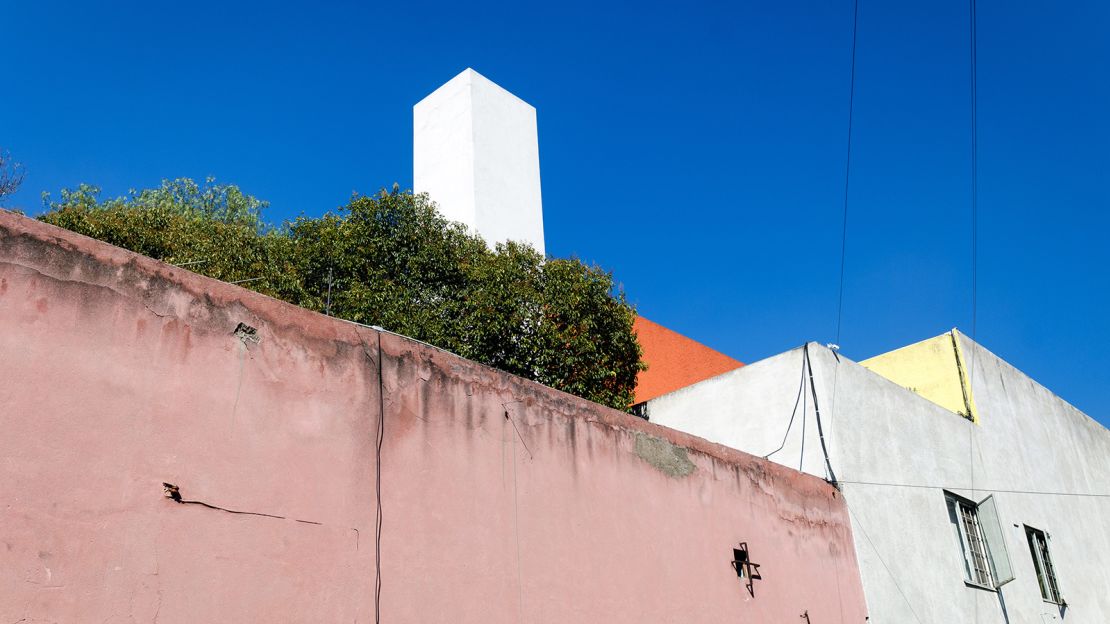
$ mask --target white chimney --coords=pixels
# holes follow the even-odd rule
[[[498,242],[511,240],[529,243],[542,254],[545,250],[543,228],[536,109],[468,67],[414,106],[414,192],[428,194],[446,218],[463,223],[482,236],[491,247]]]

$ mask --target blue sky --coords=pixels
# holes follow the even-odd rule
[[[538,108],[547,249],[555,256],[576,255],[612,270],[642,314],[749,363],[811,340],[835,340],[851,19],[851,2],[596,3],[572,1],[556,3],[109,3],[7,2],[0,28],[6,59],[0,109],[0,144],[26,165],[27,178],[13,205],[37,213],[40,193],[89,181],[113,196],[169,177],[214,175],[272,203],[268,220],[320,214],[343,203],[352,191],[369,192],[396,182],[411,187],[411,105],[469,65]],[[1001,2],[979,2],[980,228],[978,341],[1105,424],[1110,424],[1109,272],[1110,128],[1110,4],[1089,0],[1065,3]],[[970,277],[968,8],[965,2],[861,2],[855,122],[842,345],[843,353],[858,360],[957,327],[971,333]]]

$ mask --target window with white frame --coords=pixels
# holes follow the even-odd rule
[[[1058,604],[1062,602],[1054,567],[1049,551],[1047,533],[1026,525],[1025,529],[1028,544],[1034,564],[1042,598],[1046,601]]]
[[[1011,568],[993,497],[989,496],[978,504],[952,493],[945,492],[949,518],[954,537],[962,557],[965,579],[968,583],[985,588],[997,588],[1013,579]]]

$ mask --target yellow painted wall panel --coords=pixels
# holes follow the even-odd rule
[[[967,382],[966,371],[959,345],[958,333],[954,328],[952,331],[860,362],[861,365],[895,383],[902,386],[951,411],[977,422],[978,418],[970,386]]]

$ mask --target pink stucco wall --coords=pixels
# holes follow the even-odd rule
[[[381,458],[381,620],[387,622],[805,622],[863,622],[865,610],[845,506],[833,488],[816,479],[502,373],[400,337],[322,316],[0,210],[0,622],[373,622],[375,617],[376,440],[380,409],[385,411]],[[751,598],[730,567],[731,547],[746,540],[763,576]],[[183,497],[240,514],[164,497],[163,481],[177,484]],[[257,328],[258,342],[245,341],[233,333],[239,322]]]

